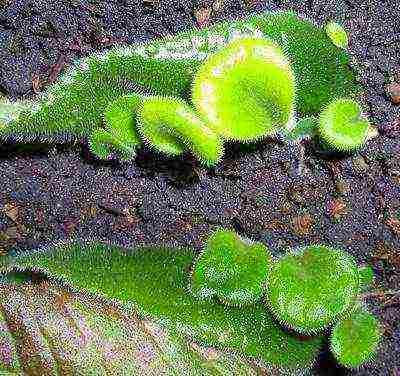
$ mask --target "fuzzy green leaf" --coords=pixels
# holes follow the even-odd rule
[[[289,62],[278,45],[266,39],[240,39],[230,43],[222,50],[210,56],[200,68],[195,77],[192,92],[192,98],[193,104],[212,129],[226,139],[241,141],[251,141],[274,133],[288,122],[294,110],[295,85],[294,76]]]
[[[358,103],[351,99],[344,98],[334,100],[321,112],[319,122],[319,135],[324,145],[336,151],[349,152],[357,150],[365,144],[368,135],[369,125],[368,120],[361,118],[361,108]]]
[[[358,271],[359,273],[360,282],[360,286],[364,291],[370,288],[371,284],[373,283],[374,277],[374,273],[372,267],[368,265],[364,265],[366,266],[359,267]]]
[[[220,304],[207,301],[200,301],[191,295],[188,290],[190,276],[189,269],[195,258],[194,252],[186,249],[175,250],[166,248],[140,249],[135,250],[94,242],[84,243],[62,244],[46,250],[24,256],[17,256],[13,264],[30,269],[40,269],[52,275],[67,281],[74,286],[103,296],[130,304],[134,303],[142,313],[158,319],[170,329],[217,348],[232,349],[240,352],[245,355],[259,358],[271,366],[294,369],[310,366],[318,352],[321,344],[321,337],[302,339],[287,333],[276,323],[261,304],[252,305],[245,308],[232,307],[228,308]]]
[[[129,145],[134,149],[142,143],[136,128],[136,116],[137,110],[143,100],[142,96],[135,94],[130,94],[128,95],[122,96],[109,104],[104,113],[104,118],[106,125],[106,129],[112,134],[114,139],[119,143]]]
[[[161,152],[171,155],[179,155],[187,148],[206,166],[216,165],[223,155],[223,143],[219,136],[213,131],[208,126],[190,107],[184,100],[173,97],[163,97],[149,96],[144,99],[142,104],[139,108],[137,117],[139,131],[146,144]]]
[[[93,131],[88,140],[88,145],[91,152],[100,159],[105,160],[109,158],[111,154],[112,150],[112,136],[106,130],[102,129],[97,129]]]
[[[218,230],[212,234],[208,240],[203,252],[195,263],[193,274],[192,288],[195,295],[201,297],[215,296],[224,303],[230,305],[242,306],[260,301],[262,293],[262,286],[272,261],[272,256],[266,247],[260,243],[256,243],[249,245],[245,244],[234,231]]]
[[[381,336],[379,325],[376,317],[363,309],[360,308],[348,318],[339,321],[333,328],[330,341],[330,348],[338,363],[349,368],[355,368],[361,366],[373,358],[376,352]]]
[[[353,307],[359,291],[359,281],[358,270],[354,260],[347,253],[324,246],[309,246],[283,256],[279,261],[274,263],[266,281],[266,302],[274,316],[284,325],[299,332],[308,334],[319,332],[334,323]]]

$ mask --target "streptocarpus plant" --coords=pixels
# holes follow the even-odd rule
[[[160,247],[129,249],[108,243],[86,240],[87,241],[60,242],[43,249],[22,254],[17,250],[7,258],[0,258],[0,275],[7,275],[11,272],[21,272],[25,271],[44,274],[54,280],[87,294],[96,296],[137,313],[140,319],[147,318],[179,338],[209,345],[221,350],[233,351],[251,359],[258,359],[263,366],[268,368],[267,372],[287,372],[278,374],[297,375],[312,365],[322,346],[322,336],[300,338],[283,330],[259,301],[251,306],[237,307],[227,307],[217,302],[196,298],[187,290],[191,274],[189,270],[196,257],[196,252],[187,248],[175,249]],[[188,367],[188,374],[202,375],[201,369],[197,370]],[[229,368],[220,367],[221,372],[229,374]]]
[[[33,101],[3,102],[0,106],[0,138],[5,141],[30,142],[37,140],[49,142],[60,137],[62,141],[69,139],[89,140],[90,149],[102,158],[107,158],[114,150],[122,160],[132,159],[138,140],[133,129],[126,131],[117,129],[135,124],[136,112],[132,107],[132,118],[127,121],[125,116],[112,131],[102,127],[103,116],[109,112],[108,106],[127,94],[156,95],[179,97],[192,106],[191,87],[195,77],[203,62],[213,54],[218,53],[232,41],[239,38],[254,38],[264,41],[268,39],[281,48],[284,55],[290,62],[296,80],[296,108],[304,114],[316,113],[333,96],[353,96],[360,90],[348,65],[348,56],[346,52],[336,47],[323,30],[300,18],[293,12],[273,12],[248,17],[244,20],[224,22],[207,29],[179,33],[175,36],[136,45],[113,48],[104,53],[91,55],[78,61],[41,95]],[[292,95],[289,89],[287,98],[283,92],[276,98],[266,91],[266,98],[256,95],[257,100],[251,97],[254,88],[256,93],[261,94],[260,85],[267,79],[261,75],[259,82],[253,80],[249,87],[244,75],[241,80],[245,91],[249,93],[248,99],[241,90],[241,99],[256,108],[258,116],[254,122],[255,134],[242,130],[238,138],[270,133],[272,124],[283,124],[288,118],[287,114],[291,112]],[[264,126],[257,123],[269,116],[273,117]],[[243,113],[242,120],[247,108],[235,109],[236,113]],[[228,137],[230,132],[218,127]],[[235,93],[226,90],[227,97]],[[118,117],[113,116],[114,125]]]
[[[147,249],[127,249],[119,246],[89,240],[69,243],[62,242],[41,250],[21,255],[18,251],[0,260],[0,275],[26,271],[40,273],[87,293],[93,294],[138,312],[141,317],[149,317],[175,334],[219,348],[238,351],[245,356],[258,358],[273,371],[277,370],[292,375],[311,366],[322,344],[323,334],[330,335],[332,352],[340,364],[350,368],[361,366],[372,359],[379,345],[381,334],[378,323],[360,308],[364,294],[360,294],[361,286],[364,291],[371,280],[370,273],[365,266],[357,269],[350,257],[343,251],[333,250],[323,246],[310,246],[305,249],[270,261],[267,273],[263,267],[266,279],[261,283],[265,291],[264,302],[255,301],[248,305],[233,306],[223,298],[218,301],[196,297],[188,287],[192,284],[197,264],[202,268],[203,260],[190,249],[173,249],[162,247]],[[221,255],[228,249],[228,254],[237,252],[236,264],[231,259],[230,266],[251,275],[253,269],[259,270],[258,262],[265,256],[265,248],[238,237],[231,231],[221,229],[212,235],[208,245],[212,245],[207,270],[211,268],[214,261],[217,270],[221,264]],[[297,299],[300,307],[295,307],[289,302],[279,313],[277,309],[266,309],[275,281],[281,278],[288,289],[282,290],[277,283],[278,300],[286,301],[296,291],[305,296],[303,303],[310,303],[310,311],[303,310],[305,305]],[[300,322],[301,338],[285,330],[278,323],[282,316],[296,317],[293,321]],[[250,284],[243,274],[229,281],[238,281],[237,286],[246,289]],[[291,280],[300,281],[305,290],[301,291],[287,281]],[[242,245],[249,247],[256,245],[255,258],[249,256],[248,249]],[[316,292],[316,305],[311,303],[310,290]],[[336,285],[338,296],[336,300],[332,294],[332,290]],[[358,291],[354,294],[354,276],[356,276]],[[325,333],[311,333],[317,327]],[[318,278],[317,271],[329,273]],[[255,272],[258,285],[261,274]],[[335,266],[338,274],[330,273]],[[326,288],[326,300],[322,297]],[[304,321],[298,317],[305,317]]]

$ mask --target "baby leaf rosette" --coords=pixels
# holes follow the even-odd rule
[[[349,312],[354,306],[359,290],[359,279],[357,266],[351,256],[340,250],[334,249],[321,245],[311,245],[285,255],[278,261],[273,264],[265,282],[266,288],[266,303],[271,311],[282,325],[303,334],[311,335],[322,331]]]

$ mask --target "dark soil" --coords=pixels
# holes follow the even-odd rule
[[[272,141],[249,146],[229,145],[223,162],[214,170],[203,169],[188,156],[172,160],[162,158],[144,150],[134,163],[122,165],[114,162],[100,163],[93,160],[84,146],[77,144],[38,147],[24,150],[11,145],[2,145],[0,160],[0,251],[5,253],[13,248],[32,249],[60,239],[89,238],[104,239],[128,246],[145,245],[191,246],[199,250],[213,227],[221,226],[234,229],[244,236],[266,243],[275,254],[283,253],[288,247],[316,243],[322,243],[345,249],[355,256],[359,262],[374,265],[378,288],[400,288],[400,105],[394,105],[385,93],[385,85],[397,75],[400,83],[400,5],[395,1],[350,0],[245,2],[237,0],[219,2],[178,0],[147,1],[119,0],[0,0],[0,91],[12,98],[27,98],[44,89],[74,59],[117,43],[131,43],[174,33],[199,24],[195,14],[202,8],[212,8],[209,24],[268,9],[294,9],[323,25],[330,18],[341,21],[350,34],[349,51],[365,92],[361,99],[370,118],[379,128],[381,134],[356,155],[340,159],[322,158],[315,153],[311,144],[305,145],[305,164],[301,169],[294,149]],[[337,368],[324,354],[315,369],[315,375],[400,375],[400,299],[375,299],[368,299],[368,307],[378,315],[385,329],[385,338],[377,360],[367,367],[352,372]]]

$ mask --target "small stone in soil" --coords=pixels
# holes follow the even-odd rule
[[[386,86],[386,92],[390,100],[395,104],[400,104],[400,83],[391,83]]]

